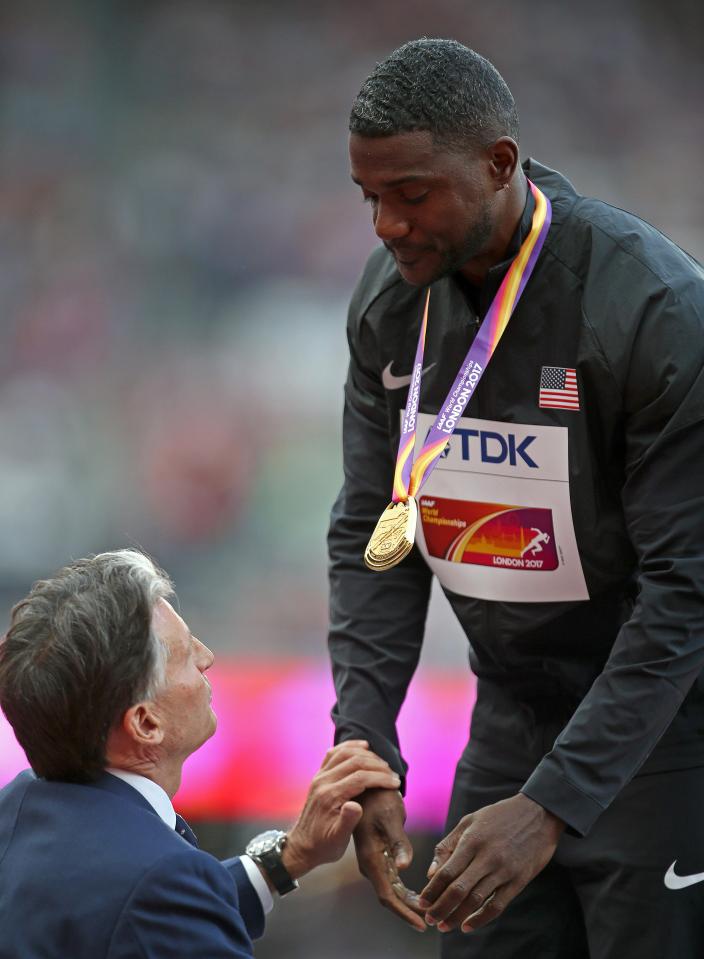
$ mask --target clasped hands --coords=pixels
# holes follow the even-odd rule
[[[384,789],[372,789],[360,799],[364,814],[354,833],[357,856],[361,872],[371,881],[380,902],[418,931],[424,931],[427,925],[436,926],[442,933],[458,928],[467,933],[495,919],[551,858],[564,828],[564,823],[537,803],[520,793],[463,817],[447,836],[436,846],[433,860],[427,872],[428,882],[419,894],[407,888],[398,874],[412,863],[413,850],[404,830],[405,808],[400,792]]]

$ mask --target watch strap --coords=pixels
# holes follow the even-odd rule
[[[252,858],[262,866],[278,894],[282,896],[298,888],[298,882],[291,877],[281,859],[281,850],[278,846],[255,854]]]

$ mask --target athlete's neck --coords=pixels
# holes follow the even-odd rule
[[[495,202],[496,208],[494,219],[494,227],[487,242],[485,249],[480,255],[468,261],[459,272],[473,285],[480,287],[490,269],[504,260],[511,241],[520,223],[525,208],[528,187],[526,177],[519,165],[514,175],[506,188],[497,193]]]

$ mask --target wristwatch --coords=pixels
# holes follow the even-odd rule
[[[286,833],[280,830],[273,829],[264,832],[251,839],[247,845],[244,852],[263,868],[278,894],[282,896],[298,888],[300,884],[290,876],[281,859],[283,849],[288,837]]]

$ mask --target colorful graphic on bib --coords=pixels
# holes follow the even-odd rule
[[[547,508],[514,506],[505,504],[467,502],[462,500],[423,496],[419,503],[425,541],[430,555],[450,562],[480,565],[519,570],[550,571],[557,569],[559,565],[551,510]]]

